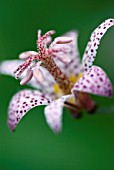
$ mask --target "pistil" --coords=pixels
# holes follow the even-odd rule
[[[50,57],[46,57],[44,61],[43,60],[41,65],[47,69],[53,77],[58,85],[59,85],[60,89],[62,90],[64,94],[70,94],[71,92],[72,84],[65,74],[64,74],[56,64],[52,58]]]

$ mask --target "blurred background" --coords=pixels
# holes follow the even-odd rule
[[[114,104],[114,98],[110,99],[93,96],[93,97],[97,102],[101,109],[107,106],[107,109],[92,115],[85,113],[82,119],[76,120],[70,114],[67,109],[64,109],[63,124],[63,130],[61,134],[56,135],[50,130],[45,121],[44,115],[43,113],[44,107],[37,107],[30,111],[23,119],[16,129],[15,133],[11,133],[7,126],[7,112],[9,101],[13,94],[22,89],[18,81],[11,77],[0,75],[0,170],[68,170],[101,170],[114,169],[114,113],[110,111]],[[60,0],[55,1],[47,0],[22,0],[18,1],[12,0],[9,1],[5,0],[0,2],[0,61],[8,59],[17,59],[19,53],[28,50],[36,50],[37,29],[42,29],[43,33],[51,29],[56,29],[56,34],[52,37],[60,35],[72,29],[77,29],[79,32],[79,42],[80,56],[82,56],[90,35],[93,30],[104,20],[111,17],[114,18],[114,1],[107,1],[107,2],[96,0],[77,1],[77,0],[64,1]],[[114,28],[113,26],[103,38],[99,49],[95,63],[105,69],[111,80],[114,85],[114,39]],[[26,88],[27,86],[22,87]]]

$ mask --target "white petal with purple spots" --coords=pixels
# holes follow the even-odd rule
[[[85,71],[87,71],[92,65],[95,59],[99,45],[102,38],[106,32],[110,27],[114,26],[114,19],[108,19],[104,21],[99,27],[95,29],[93,33],[91,34],[90,41],[89,41],[85,50],[85,52],[83,56],[82,65],[82,69]]]
[[[112,86],[110,81],[106,74],[100,67],[96,66],[92,66],[83,76],[83,77],[79,79],[77,83],[76,83],[72,89],[72,92],[78,91],[81,92],[85,92],[94,94],[104,96],[111,97],[112,95]]]
[[[2,74],[9,75],[15,77],[14,73],[13,72],[19,65],[23,63],[23,61],[19,60],[7,60],[0,63],[0,73]]]
[[[64,96],[56,100],[51,102],[48,106],[45,107],[45,114],[46,120],[48,124],[53,131],[57,133],[61,131],[62,125],[62,114],[65,101],[69,99],[71,96],[72,95],[68,95]]]
[[[40,67],[43,73],[44,78],[45,76],[45,81],[42,81],[42,83],[38,83],[34,77],[32,77],[32,79],[28,82],[28,86],[29,84],[30,86],[40,90],[44,90],[42,91],[46,92],[54,97],[54,91],[53,86],[55,82],[53,77],[51,75],[45,68],[41,67]],[[0,73],[5,75],[9,75],[13,77],[15,77],[15,74],[13,72],[19,65],[23,63],[23,61],[19,60],[7,60],[0,63]],[[24,73],[18,78],[21,79],[22,79],[26,77],[26,72],[22,72]]]
[[[0,63],[0,73],[5,75],[9,75],[13,77],[15,77],[15,74],[13,72],[19,65],[23,63],[23,61],[19,60],[7,60]],[[33,87],[37,89],[42,89],[41,85],[37,83],[35,78],[34,77],[27,83],[32,87]],[[26,77],[26,72],[22,72],[24,73],[18,78],[21,79],[22,79]]]
[[[42,105],[48,105],[51,101],[51,99],[46,95],[36,90],[31,90],[25,89],[27,90],[23,90],[14,95],[11,100],[9,107],[8,116],[8,125],[11,131],[13,131],[24,115],[31,109],[37,106]]]

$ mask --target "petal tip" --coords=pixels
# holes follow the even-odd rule
[[[52,129],[55,134],[59,134],[62,130],[62,129],[59,125],[55,125],[53,129]]]
[[[8,128],[9,128],[11,132],[15,132],[15,126],[8,122]]]

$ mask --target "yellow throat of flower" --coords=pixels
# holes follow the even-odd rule
[[[65,95],[61,89],[60,88],[58,84],[56,82],[54,85],[54,91],[57,97],[58,98],[62,96],[63,95]],[[72,86],[84,75],[81,73],[77,76],[71,75],[70,74],[69,79],[72,84]]]

